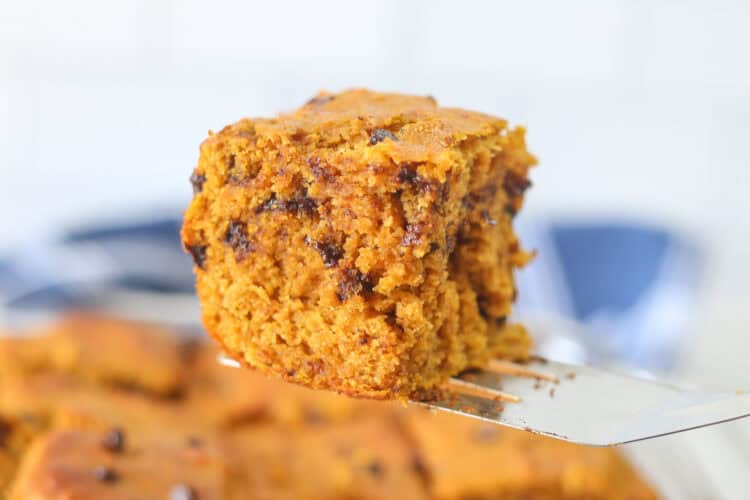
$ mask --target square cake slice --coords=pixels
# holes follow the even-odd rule
[[[523,128],[510,128],[504,120],[475,112],[439,107],[432,98],[354,90],[336,94],[321,94],[296,111],[270,119],[244,119],[208,137],[201,146],[199,162],[191,178],[195,194],[185,214],[182,236],[185,249],[193,256],[204,325],[225,350],[249,366],[307,386],[330,389],[353,396],[377,398],[420,398],[461,370],[482,365],[491,356],[525,358],[531,343],[523,328],[505,323],[516,295],[513,270],[529,261],[512,229],[512,221],[530,184],[527,173],[536,160],[526,149]]]

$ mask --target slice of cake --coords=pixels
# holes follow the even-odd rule
[[[463,369],[484,364],[490,356],[525,358],[531,342],[523,329],[506,323],[516,293],[512,271],[529,260],[513,231],[512,221],[530,184],[526,173],[536,160],[526,149],[523,128],[510,128],[504,120],[479,113],[438,106],[433,98],[355,90],[334,95],[320,94],[294,113],[270,119],[245,119],[212,135],[202,143],[199,162],[191,178],[195,196],[186,212],[182,233],[184,247],[194,257],[203,323],[228,353],[252,367],[310,387],[331,389],[354,396],[378,398],[419,398]]]

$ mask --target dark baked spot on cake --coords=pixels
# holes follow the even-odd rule
[[[205,183],[206,179],[205,175],[194,170],[190,178],[194,196],[198,194],[202,191],[203,185]]]
[[[489,306],[488,302],[489,302],[488,298],[484,295],[478,294],[476,300],[477,305],[479,312],[483,319],[490,320],[491,316],[488,310]]]
[[[231,221],[226,232],[224,240],[234,251],[236,259],[239,261],[243,259],[255,250],[255,247],[248,237],[246,224],[239,221]]]
[[[359,339],[359,344],[362,345],[368,345],[370,341],[370,339],[369,335],[365,334],[363,334]]]
[[[319,157],[315,156],[307,159],[306,162],[310,168],[313,175],[316,179],[321,180],[327,182],[331,182],[335,180],[335,176],[333,174],[330,170],[330,166]]]
[[[304,141],[307,136],[304,130],[296,130],[295,132],[290,135],[290,139],[294,142],[304,142]]]
[[[524,194],[527,189],[531,187],[532,183],[530,180],[513,171],[508,171],[503,181],[503,188],[509,197],[518,197]]]
[[[390,130],[381,128],[376,128],[370,133],[369,142],[370,145],[375,145],[387,139],[394,141],[398,140],[396,137]]]
[[[176,484],[170,489],[169,496],[169,500],[198,500],[198,495],[195,489],[190,486],[186,484]]]
[[[206,259],[207,253],[207,245],[185,245],[186,249],[192,257],[195,265],[204,270],[204,264]]]
[[[113,469],[109,467],[105,466],[96,466],[93,470],[93,474],[96,479],[101,482],[108,483],[113,483],[119,481],[119,474]]]
[[[382,479],[385,475],[385,468],[381,462],[377,460],[374,460],[367,465],[367,470],[369,474],[377,479]]]
[[[488,225],[493,226],[497,225],[497,221],[493,218],[487,209],[483,209],[480,214],[482,218]]]
[[[449,255],[453,253],[455,249],[457,241],[456,236],[447,231],[446,230],[446,235],[445,239],[446,241],[445,245],[447,254]]]
[[[335,267],[344,255],[344,249],[334,241],[313,241],[310,237],[305,237],[305,243],[317,251],[320,255],[326,268]]]
[[[401,246],[413,246],[419,244],[423,235],[423,231],[421,225],[417,224],[407,224],[404,235],[401,242]]]
[[[311,373],[316,376],[323,374],[325,371],[325,364],[322,360],[318,359],[312,360],[304,360],[303,364],[307,371]]]
[[[319,106],[327,103],[333,100],[337,96],[333,95],[320,95],[314,97],[309,100],[306,104],[307,105]]]
[[[123,451],[125,446],[125,436],[124,431],[120,428],[113,428],[105,434],[101,441],[101,446],[106,450],[113,453],[119,453]]]
[[[507,317],[503,316],[502,316],[494,319],[493,322],[495,326],[500,327],[504,326],[507,322]]]
[[[338,289],[336,294],[339,301],[344,302],[354,295],[371,292],[374,286],[373,280],[368,275],[363,273],[356,268],[346,268],[341,271],[338,284]]]
[[[231,153],[227,156],[226,165],[226,169],[227,175],[226,180],[228,184],[237,185],[243,184],[244,180],[241,174],[237,172],[237,162],[235,154]]]

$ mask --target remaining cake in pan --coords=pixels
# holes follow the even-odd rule
[[[320,94],[294,113],[270,119],[245,119],[212,135],[201,145],[200,160],[191,178],[195,196],[186,212],[182,233],[184,246],[194,259],[204,324],[212,336],[231,354],[250,366],[300,384],[362,397],[416,399],[463,369],[484,364],[490,356],[526,358],[531,342],[523,328],[506,324],[516,293],[512,271],[529,260],[512,229],[512,221],[530,184],[526,173],[536,160],[526,149],[523,128],[510,128],[504,120],[479,113],[438,106],[433,98],[355,90],[337,94]]]
[[[183,372],[182,358],[185,354],[183,344],[165,329],[151,325],[139,324],[97,314],[80,312],[69,314],[49,328],[36,332],[27,333],[28,338],[4,339],[0,343],[0,378],[11,375],[33,373],[52,369],[61,373],[66,373],[79,380],[94,383],[99,382],[116,386],[136,388],[159,394],[169,394],[179,389]]]
[[[231,460],[239,483],[247,486],[247,490],[255,492],[253,498],[304,499],[428,499],[422,472],[414,466],[413,450],[394,421],[380,418],[363,418],[355,421],[341,422],[337,424],[299,428],[291,430],[271,427],[258,427],[236,432],[231,439]]]
[[[655,496],[615,449],[590,449],[511,430],[407,408],[395,402],[360,400],[300,387],[250,371],[225,368],[214,363],[217,350],[213,345],[197,344],[173,368],[182,374],[175,390],[158,394],[142,385],[123,387],[100,377],[79,377],[79,373],[98,373],[100,362],[84,356],[75,372],[65,365],[39,365],[36,370],[0,374],[0,498],[43,500],[101,498],[207,498],[277,500],[293,498],[297,500],[366,498],[371,499],[537,498],[552,499],[650,499]],[[160,343],[183,344],[167,330],[91,316],[77,316],[76,321],[88,323],[70,332],[71,342],[93,341],[105,359],[113,359],[121,345],[103,340],[126,327],[143,342],[140,368],[145,374],[158,368]],[[21,358],[30,359],[39,350],[38,340],[0,340],[0,351],[10,345]],[[53,328],[71,324],[69,318]]]
[[[438,500],[515,498],[532,499],[593,499],[648,500],[656,498],[649,486],[641,480],[629,464],[614,449],[586,447],[449,414],[435,415],[419,408],[405,414],[406,426],[416,445],[420,460],[429,472],[432,496]]]
[[[202,441],[200,448],[185,440],[176,439],[170,435],[139,440],[125,434],[116,439],[105,433],[73,431],[57,431],[38,439],[28,451],[9,496],[9,500],[83,499],[120,499],[221,500],[229,498],[227,494],[229,474],[222,456],[213,444]]]

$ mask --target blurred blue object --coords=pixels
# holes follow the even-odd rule
[[[703,262],[700,252],[693,244],[664,229],[633,224],[537,223],[521,225],[520,231],[525,247],[539,250],[537,259],[518,275],[519,299],[516,316],[530,326],[543,354],[566,361],[605,365],[623,364],[652,371],[667,370],[675,362],[681,338],[688,332]],[[182,252],[179,236],[180,219],[175,217],[154,221],[72,231],[60,240],[26,249],[0,261],[0,291],[5,317],[31,310],[53,311],[73,307],[98,307],[103,296],[114,291],[148,295],[147,307],[167,309],[155,298],[171,296],[193,297],[192,261]],[[197,316],[184,313],[193,322]],[[180,315],[170,308],[169,315]]]
[[[538,249],[538,258],[518,275],[520,294],[516,312],[521,320],[545,324],[545,328],[575,330],[564,332],[581,346],[578,352],[571,352],[568,361],[607,365],[617,363],[652,371],[667,371],[673,366],[679,353],[680,342],[691,330],[695,302],[704,264],[702,253],[694,243],[666,229],[636,224],[612,223],[565,223],[547,222],[520,227],[521,238],[526,247]],[[563,332],[553,332],[544,338],[559,338]]]

